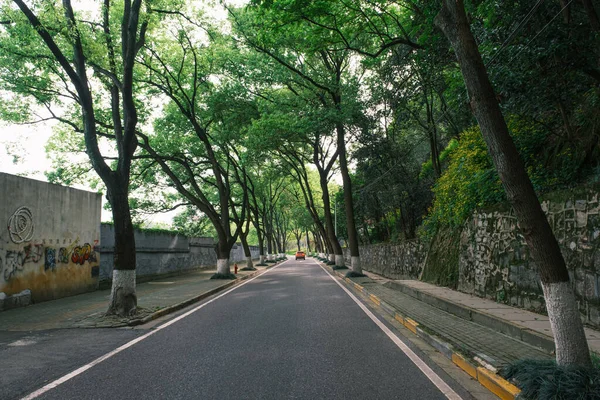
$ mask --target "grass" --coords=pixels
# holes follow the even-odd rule
[[[335,265],[335,261],[327,261],[326,265]]]
[[[240,271],[256,271],[256,268],[252,267],[243,267],[245,268],[241,268]]]
[[[224,279],[233,280],[238,278],[234,275],[235,274],[229,273],[229,274],[215,273],[216,274],[212,275],[210,279]]]
[[[358,273],[354,271],[351,270],[345,274],[345,277],[350,278],[364,277],[367,276],[361,273]]]
[[[271,263],[275,263],[278,261],[272,260],[267,260],[264,262],[268,264]]]
[[[339,270],[348,269],[348,267],[344,265],[342,266],[333,266],[332,269],[335,270]]]
[[[264,263],[258,263],[260,264],[256,264],[256,266],[268,266],[268,264]]]
[[[574,366],[557,366],[554,360],[520,360],[505,367],[499,372],[503,377],[510,380],[518,386],[522,391],[519,398],[525,400],[530,399],[583,400],[600,399],[600,360],[598,356],[592,355],[593,366],[589,368]]]

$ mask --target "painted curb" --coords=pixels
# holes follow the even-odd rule
[[[280,262],[268,265],[263,271],[257,271],[251,274],[238,278],[227,283],[179,303],[166,307],[151,314],[143,318],[130,320],[122,326],[135,326],[144,324],[184,308],[222,291],[232,286],[234,286],[245,280],[246,280],[266,271],[279,264]]]
[[[375,295],[369,292],[365,288],[340,274],[335,270],[331,271],[343,279],[349,286],[361,292],[367,296],[371,302],[393,317],[398,322],[425,341],[454,363],[458,367],[477,381],[489,391],[503,400],[515,400],[521,391],[520,389],[495,373],[496,371],[491,371],[481,366],[476,365],[459,353],[455,351],[452,345],[441,340],[434,335],[427,332],[420,327],[418,322],[400,314],[390,305],[383,301]]]

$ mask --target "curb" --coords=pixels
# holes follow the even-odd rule
[[[488,327],[506,335],[543,350],[551,353],[555,351],[555,345],[552,338],[533,331],[527,328],[519,326],[508,321],[504,321],[484,312],[462,305],[457,304],[411,287],[394,281],[391,281],[383,285],[399,291],[405,294],[460,318]]]
[[[345,281],[347,285],[362,293],[368,297],[371,302],[391,316],[406,328],[436,349],[447,358],[451,360],[453,364],[460,368],[492,393],[503,400],[515,400],[521,391],[521,390],[497,374],[495,368],[489,365],[482,366],[476,365],[456,351],[451,344],[441,340],[434,335],[425,331],[418,322],[400,314],[390,305],[385,302],[375,295],[371,293],[362,286],[334,270],[328,268],[334,273]]]
[[[222,291],[243,281],[253,277],[270,269],[275,266],[281,264],[278,261],[277,263],[268,265],[263,271],[257,271],[227,283],[184,301],[161,309],[141,319],[134,319],[127,322],[124,326],[135,326],[144,324],[184,308]]]

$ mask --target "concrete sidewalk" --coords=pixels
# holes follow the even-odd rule
[[[130,318],[123,318],[112,316],[105,316],[110,294],[110,289],[96,291],[36,304],[27,307],[8,310],[0,313],[0,331],[33,331],[66,328],[90,328],[132,326],[144,323],[180,309],[262,272],[277,264],[270,264],[266,267],[256,267],[257,271],[238,271],[238,280],[211,280],[210,277],[215,273],[217,269],[203,269],[180,275],[137,284],[138,308],[138,314]],[[238,263],[239,268],[243,268],[246,263]]]

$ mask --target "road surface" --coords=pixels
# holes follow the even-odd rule
[[[468,394],[446,375],[408,349],[401,336],[354,299],[342,286],[312,259],[287,261],[259,276],[190,308],[187,312],[149,330],[124,331],[104,330],[106,336],[117,335],[112,342],[107,339],[101,357],[88,355],[79,357],[80,364],[71,366],[59,377],[33,387],[28,398],[47,399],[342,399],[424,399],[469,398]]]

